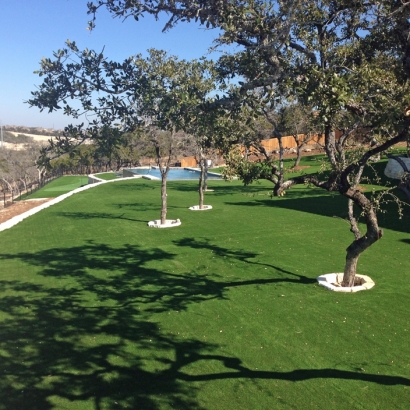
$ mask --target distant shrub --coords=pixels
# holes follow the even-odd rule
[[[16,136],[11,133],[7,131],[4,131],[3,134],[3,138],[4,142],[19,144],[24,143],[31,143],[34,141],[33,138],[23,134],[19,134]]]

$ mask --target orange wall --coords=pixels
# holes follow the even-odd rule
[[[270,139],[261,141],[262,146],[269,152],[270,151],[279,150],[279,144],[277,138]],[[188,157],[183,157],[179,158],[180,166],[183,167],[197,167],[198,165],[197,161],[195,156],[190,156]],[[282,137],[283,147],[286,148],[296,148],[297,146],[293,136],[286,136]],[[319,135],[315,135],[308,143],[308,145],[312,145],[317,144],[324,145],[324,135],[323,134]],[[341,131],[336,131],[336,137],[337,139],[341,136]],[[305,136],[301,134],[297,137],[301,139]],[[149,162],[152,163],[152,160]]]
[[[194,155],[189,157],[183,157],[179,159],[180,163],[181,163],[181,167],[197,167],[197,161]]]
[[[262,140],[261,145],[268,151],[279,150],[279,143],[277,138],[273,138],[268,140]],[[293,136],[286,136],[282,138],[283,148],[296,148],[297,145]],[[324,146],[324,135],[315,135],[308,143],[308,145],[320,144]],[[298,135],[298,140],[302,140],[304,136],[303,134]]]

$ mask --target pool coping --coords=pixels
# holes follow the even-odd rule
[[[130,178],[135,177],[141,177],[145,179],[158,181],[162,179],[159,177],[147,174],[134,174],[131,170],[145,170],[145,169],[149,170],[152,169],[157,170],[160,168],[157,166],[140,166],[142,167],[124,168],[123,171],[123,176],[125,171],[125,176]],[[171,167],[170,170],[183,170],[194,171],[200,173],[200,168],[190,167]],[[217,177],[221,180],[223,180],[222,174],[214,172],[209,172],[208,170],[207,175]],[[167,179],[167,182],[178,181],[188,181],[197,179],[195,178],[186,178],[184,179]]]

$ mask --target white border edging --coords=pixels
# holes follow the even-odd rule
[[[204,211],[212,209],[212,206],[210,205],[203,205],[203,206],[202,210],[199,206],[200,205],[197,205],[189,207],[190,210],[197,211]]]
[[[169,228],[176,227],[181,225],[181,221],[178,219],[174,220],[166,220],[166,222],[165,224],[161,224],[161,220],[156,220],[148,222],[148,226],[150,227],[157,228]]]
[[[0,224],[0,231],[8,229],[14,226],[23,220],[30,216],[35,214],[40,211],[64,200],[72,195],[103,184],[132,179],[135,177],[130,177],[128,178],[120,178],[112,180],[101,180],[97,182],[83,186],[67,193],[59,196],[28,211],[16,216],[5,222]],[[99,178],[92,175],[95,178]]]
[[[356,278],[360,279],[362,283],[361,285],[350,287],[343,287],[339,284],[343,281],[343,273],[330,273],[317,277],[317,281],[319,285],[336,292],[353,293],[364,290],[368,290],[374,287],[375,283],[369,276],[356,274]]]

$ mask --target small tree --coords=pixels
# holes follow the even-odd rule
[[[163,51],[149,49],[147,58],[137,55],[126,59],[122,64],[106,60],[103,54],[88,50],[80,51],[74,42],[67,41],[67,47],[54,53],[54,60],[43,58],[38,74],[46,78],[28,102],[32,106],[51,111],[63,109],[65,114],[78,118],[83,114],[94,115],[94,120],[85,128],[81,125],[67,127],[65,137],[57,144],[67,150],[71,149],[74,140],[77,145],[88,139],[97,139],[105,146],[115,144],[122,132],[157,129],[163,131],[161,138],[167,135],[168,141],[165,157],[162,152],[163,146],[154,138],[158,166],[161,170],[162,182],[161,195],[162,199],[161,224],[166,222],[167,206],[166,181],[174,151],[174,137],[176,132],[183,129],[191,120],[192,110],[204,102],[206,97],[213,87],[213,79],[207,75],[212,68],[212,63],[205,60],[187,62],[168,55]],[[80,103],[81,108],[75,108],[68,103],[69,97]],[[111,130],[108,134],[103,130]]]
[[[218,141],[218,136],[220,136],[222,131],[220,125],[222,123],[226,120],[226,112],[218,107],[209,108],[209,104],[212,103],[212,99],[208,99],[206,103],[197,107],[198,110],[196,114],[191,117],[191,120],[185,130],[191,134],[198,164],[200,169],[200,175],[198,184],[199,202],[199,209],[204,209],[204,194],[207,190],[208,170],[208,161],[210,153],[215,151]]]

